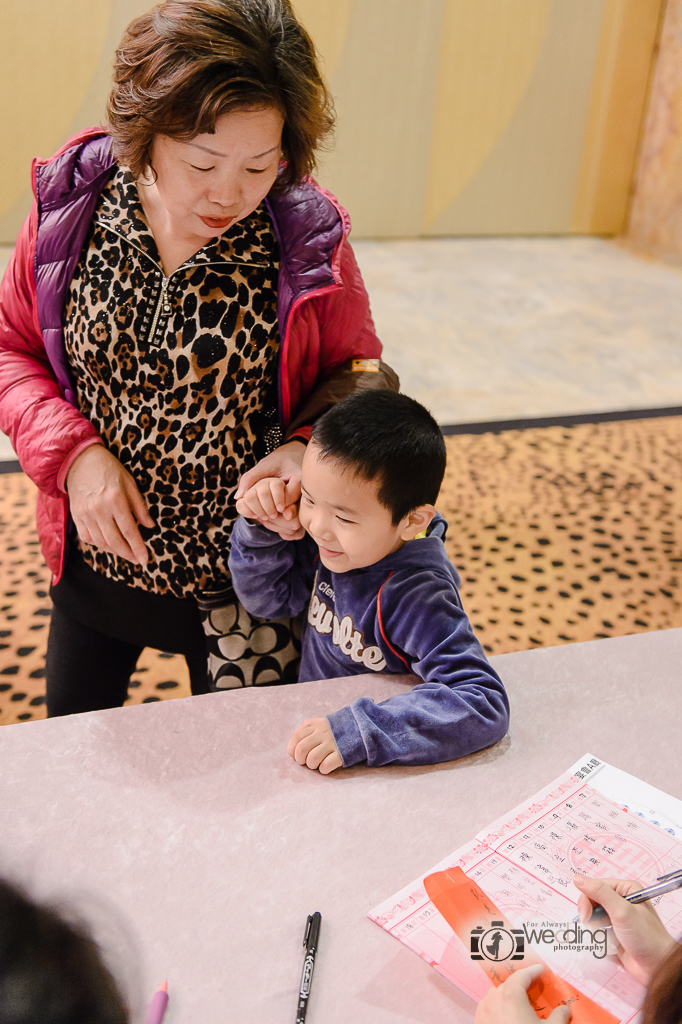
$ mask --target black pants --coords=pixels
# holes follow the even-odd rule
[[[46,672],[48,718],[52,717],[119,706],[125,701],[131,676],[141,652],[146,647],[183,655],[188,665],[193,695],[208,692],[206,639],[195,600],[161,596],[113,581],[89,569],[77,550],[73,550],[60,582],[50,590],[54,606],[47,649]]]

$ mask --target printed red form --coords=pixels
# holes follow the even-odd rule
[[[571,923],[577,915],[578,891],[571,880],[577,872],[597,877],[637,878],[646,886],[660,876],[682,868],[682,804],[588,754],[564,775],[482,831],[472,840],[369,913],[369,917],[432,965],[438,971],[478,1002],[492,982],[429,898],[423,880],[428,876],[458,866],[486,895],[510,923],[533,936],[532,926],[546,922]],[[645,991],[612,957],[597,957],[584,950],[560,950],[532,940],[524,944],[560,976],[623,1023],[634,1019]],[[682,891],[677,890],[652,901],[670,932],[678,939],[682,933]],[[637,799],[627,800],[631,791]]]

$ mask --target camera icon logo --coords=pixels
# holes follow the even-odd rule
[[[480,926],[471,931],[471,946],[470,951],[472,960],[482,960],[486,959],[493,962],[501,962],[507,960],[524,960],[525,948],[524,933],[522,929],[507,929],[503,921],[492,921],[488,930]]]

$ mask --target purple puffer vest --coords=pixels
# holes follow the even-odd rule
[[[66,400],[75,406],[76,397],[65,345],[62,318],[68,292],[100,195],[116,168],[111,139],[107,134],[95,135],[91,132],[80,145],[76,137],[74,144],[49,161],[35,164],[34,184],[38,213],[34,266],[37,312],[48,358]],[[281,249],[278,291],[278,318],[280,337],[284,339],[291,309],[297,300],[339,283],[333,267],[333,258],[346,229],[341,213],[327,197],[312,184],[305,183],[280,196],[266,198],[266,202]],[[282,366],[280,361],[279,378],[281,408]]]

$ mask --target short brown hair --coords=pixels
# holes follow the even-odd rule
[[[114,85],[108,104],[108,121],[117,159],[139,179],[151,165],[150,152],[155,134],[183,140],[214,131],[217,117],[231,110],[277,106],[284,118],[282,146],[286,162],[273,188],[280,192],[303,180],[314,169],[316,149],[332,132],[334,121],[332,101],[318,69],[314,44],[294,15],[289,0],[167,0],[130,23],[114,59]]]

